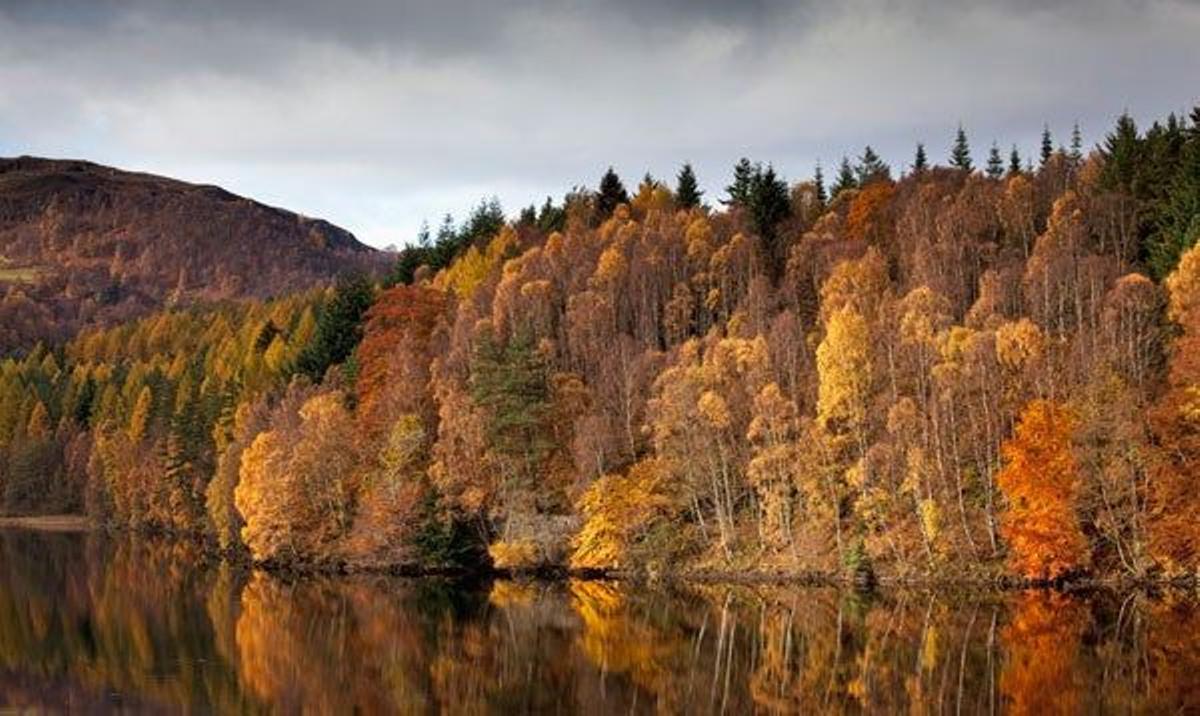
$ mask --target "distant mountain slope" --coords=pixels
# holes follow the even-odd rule
[[[148,174],[134,173],[83,161],[23,157],[0,160],[0,354],[31,345],[34,341],[63,338],[84,326],[128,319],[163,306],[250,296],[265,297],[310,286],[348,270],[377,268],[384,256],[356,240],[352,234],[323,220],[311,219],[237,196],[216,186],[192,184]]]

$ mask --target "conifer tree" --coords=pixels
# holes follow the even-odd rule
[[[871,147],[867,144],[855,170],[857,185],[861,187],[875,181],[890,179],[890,169]]]
[[[925,172],[928,168],[928,164],[926,152],[923,143],[917,143],[914,161],[912,167],[912,173],[919,176]]]
[[[857,181],[855,174],[848,159],[843,156],[835,182],[831,190],[831,197],[835,199],[844,191],[858,188]]]
[[[1043,130],[1041,141],[1040,156],[1041,165],[1045,166],[1053,154],[1053,143],[1051,134],[1047,123],[1045,124]]]
[[[818,206],[822,208],[826,206],[828,202],[828,194],[824,182],[824,178],[822,168],[820,162],[818,161],[815,168],[813,180],[815,191],[815,196]]]
[[[1134,191],[1134,185],[1138,168],[1141,163],[1141,141],[1136,124],[1131,116],[1126,111],[1118,119],[1114,130],[1106,136],[1101,151],[1104,158],[1102,181],[1107,187],[1129,193]]]
[[[1008,175],[1013,176],[1020,173],[1022,169],[1020,156],[1016,145],[1014,144],[1012,147],[1009,158]]]
[[[333,296],[321,312],[313,340],[297,358],[295,369],[318,383],[330,366],[342,363],[350,357],[361,339],[363,316],[374,300],[373,288],[366,278],[360,275],[350,275],[339,280]]]
[[[601,218],[608,218],[618,205],[629,201],[629,196],[623,184],[611,165],[602,177],[599,187],[596,203],[598,213]]]
[[[675,194],[676,203],[681,207],[688,208],[699,206],[703,192],[698,187],[697,179],[691,164],[685,163],[679,173],[677,179],[677,186]]]
[[[721,203],[728,205],[746,205],[749,199],[753,181],[757,169],[748,158],[742,157],[735,166],[733,182],[725,188],[728,198]]]
[[[1082,143],[1081,130],[1077,121],[1073,126],[1068,157],[1073,163],[1077,164],[1082,161],[1083,156],[1082,149]]]
[[[997,144],[994,141],[990,150],[986,169],[986,173],[989,178],[998,179],[1002,177],[1004,173],[1004,164]]]
[[[953,167],[969,172],[973,169],[969,145],[965,131],[961,125],[959,125],[951,152],[950,163]]]

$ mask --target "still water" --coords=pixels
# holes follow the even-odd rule
[[[203,562],[193,549],[173,543],[113,541],[94,534],[60,534],[0,530],[0,706],[47,711],[394,713],[929,713],[1194,713],[1200,710],[1200,610],[1187,594],[1095,595],[1078,599],[1043,593],[1007,594],[888,591],[868,597],[826,589],[714,586],[646,589],[599,582],[459,582],[372,577],[313,578],[289,581]]]

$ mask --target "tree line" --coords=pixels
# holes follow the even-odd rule
[[[1085,152],[1077,129],[1069,147],[1055,149],[1047,130],[1037,165],[993,147],[982,170],[976,170],[965,130],[957,131],[947,167],[930,163],[923,145],[898,177],[870,147],[842,165],[828,189],[823,174],[790,185],[771,165],[740,160],[717,209],[705,203],[692,167],[684,165],[673,186],[647,175],[631,193],[611,168],[594,191],[581,187],[507,221],[494,200],[401,253],[395,273],[379,287],[359,279],[301,296],[161,314],[0,363],[0,447],[4,504],[13,511],[85,508],[107,523],[193,534],[263,562],[533,568],[788,570],[1057,578],[1085,574],[1192,575],[1200,564],[1195,464],[1200,455],[1200,349],[1200,114],[1139,128],[1125,115],[1096,149]]]

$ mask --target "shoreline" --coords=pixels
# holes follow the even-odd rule
[[[83,514],[49,515],[0,516],[0,529],[18,529],[51,533],[78,533],[96,531],[124,533],[133,537],[192,542],[200,546],[208,557],[248,570],[259,571],[286,579],[326,576],[372,575],[411,578],[496,579],[556,581],[575,579],[594,581],[617,581],[641,585],[701,584],[760,585],[807,587],[828,587],[868,592],[876,588],[904,589],[979,590],[1007,592],[1035,589],[1068,593],[1170,589],[1200,589],[1200,574],[1169,577],[1136,577],[1121,575],[1084,575],[1049,581],[1028,579],[1000,573],[984,575],[876,575],[866,584],[852,575],[810,570],[740,570],[688,569],[660,572],[623,568],[602,569],[598,568],[574,569],[559,564],[530,569],[503,569],[487,566],[434,567],[417,564],[356,564],[344,562],[298,563],[251,560],[248,555],[223,552],[199,538],[163,532],[141,532],[134,530],[105,530]]]

